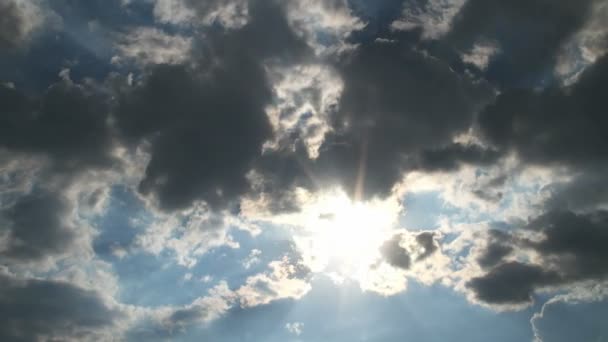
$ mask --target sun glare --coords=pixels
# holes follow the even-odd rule
[[[300,245],[301,249],[307,251],[308,264],[313,265],[313,271],[319,272],[323,271],[336,272],[342,277],[357,278],[379,260],[379,248],[389,235],[395,220],[398,207],[385,201],[358,202],[352,201],[343,191],[324,196],[309,210],[307,221],[307,230],[309,234],[297,241]]]

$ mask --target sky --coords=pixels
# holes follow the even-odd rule
[[[69,0],[0,0],[0,341],[262,341],[266,342],[457,341],[608,342],[608,12],[607,0]]]

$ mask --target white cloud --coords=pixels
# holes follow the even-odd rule
[[[245,308],[250,307],[267,304],[273,301],[283,299],[299,299],[308,293],[312,286],[307,282],[308,272],[300,262],[293,262],[285,257],[279,261],[274,261],[269,264],[270,272],[262,273],[247,278],[246,283],[235,291],[241,306]]]
[[[338,54],[355,48],[356,46],[346,42],[346,40],[352,32],[364,28],[365,24],[357,17],[353,14],[347,0],[328,1],[320,0],[297,0],[287,2],[287,16],[290,23],[296,33],[305,39],[318,55],[324,56]],[[322,33],[323,39],[319,39],[319,33]]]
[[[288,332],[294,335],[298,336],[302,334],[304,326],[304,323],[300,322],[288,322],[287,324],[286,322],[285,328]]]
[[[119,37],[115,45],[115,47],[119,54],[112,59],[112,63],[120,63],[126,61],[133,61],[139,65],[158,64],[176,64],[181,63],[188,59],[192,44],[192,38],[168,34],[156,28],[144,27],[138,27]]]
[[[274,68],[269,66],[268,70],[274,85],[275,103],[267,108],[267,114],[275,132],[274,140],[266,142],[264,149],[275,150],[281,147],[289,147],[296,142],[292,140],[294,131],[306,147],[309,157],[314,158],[318,157],[320,147],[324,141],[326,134],[330,132],[330,118],[337,109],[343,86],[342,82],[335,71],[326,66],[314,65],[300,65],[289,68],[280,67]]]
[[[152,224],[144,233],[137,236],[136,245],[144,250],[157,255],[166,250],[172,251],[178,264],[187,267],[195,266],[199,258],[214,248],[225,246],[232,248],[239,248],[239,244],[235,242],[229,233],[233,219],[220,213],[212,213],[206,206],[199,204],[189,210],[169,216],[160,213],[156,213]]]
[[[474,45],[472,49],[468,52],[461,55],[463,62],[471,64],[476,66],[481,70],[485,70],[489,64],[490,61],[493,56],[498,53],[500,49],[496,43],[488,42],[481,42]]]
[[[562,46],[557,57],[557,62],[555,68],[555,72],[562,80],[565,85],[574,84],[582,71],[588,66],[594,63],[597,59],[608,51],[608,28],[605,24],[608,19],[608,3],[602,1],[598,1],[593,4],[590,16],[585,25]]]
[[[466,1],[464,0],[429,0],[422,6],[415,2],[406,2],[402,13],[402,17],[391,24],[391,26],[394,30],[407,31],[418,28],[422,28],[422,37],[426,39],[438,39],[444,34],[449,31],[452,20]]]
[[[238,28],[243,26],[247,23],[249,18],[248,7],[248,2],[244,0],[216,1],[200,1],[178,0],[156,0],[153,12],[158,22],[182,26],[199,25],[204,25],[209,26],[218,23],[227,28]]]
[[[262,253],[262,251],[258,249],[252,249],[250,253],[247,258],[242,261],[242,264],[245,269],[249,269],[253,266],[259,264],[262,260],[259,258]]]
[[[195,19],[196,15],[193,9],[189,8],[186,4],[184,0],[156,0],[153,11],[155,18],[160,22],[180,25],[189,24]]]

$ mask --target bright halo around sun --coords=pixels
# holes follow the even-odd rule
[[[380,260],[380,247],[389,237],[399,213],[399,207],[396,201],[380,201],[358,202],[352,200],[342,191],[333,191],[319,197],[315,203],[305,209],[306,217],[305,229],[306,233],[296,238],[296,243],[300,250],[304,252],[305,261],[314,272],[323,272],[332,273],[344,278],[359,279],[366,274],[369,269]]]

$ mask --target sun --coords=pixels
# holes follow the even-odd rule
[[[296,240],[301,250],[305,250],[304,257],[308,259],[306,263],[312,265],[313,271],[338,273],[342,277],[349,277],[356,278],[360,272],[365,273],[380,257],[380,247],[388,237],[395,223],[398,210],[397,206],[386,201],[353,201],[342,191],[334,191],[320,197],[316,204],[307,210],[306,235]]]

